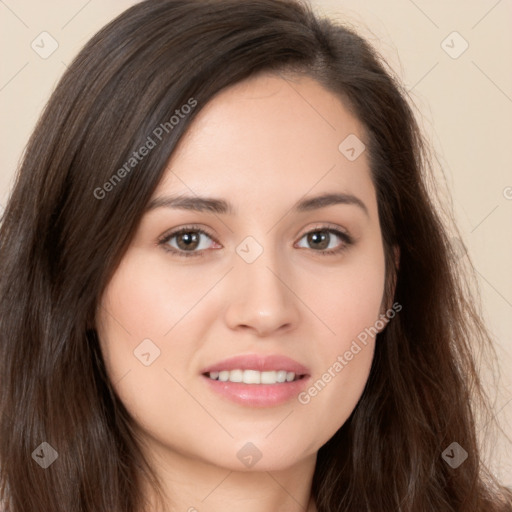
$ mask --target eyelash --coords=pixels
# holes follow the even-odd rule
[[[199,251],[187,251],[177,250],[173,248],[169,248],[168,243],[171,239],[181,234],[193,232],[206,235],[216,243],[220,243],[206,230],[194,225],[184,227],[165,235],[158,240],[158,245],[163,247],[165,251],[176,255],[180,257],[200,257],[204,256],[205,250]],[[336,249],[318,250],[317,251],[312,249],[315,253],[328,256],[329,255],[340,254],[353,244],[354,242],[353,238],[347,233],[336,228],[325,225],[321,226],[318,226],[302,235],[300,239],[312,233],[325,232],[331,233],[339,237],[343,242],[341,246]]]

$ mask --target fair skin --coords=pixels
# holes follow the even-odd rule
[[[376,201],[366,151],[352,162],[337,148],[350,133],[365,141],[363,128],[338,98],[309,77],[286,79],[264,73],[224,90],[203,108],[176,149],[153,198],[183,194],[223,199],[232,204],[235,213],[196,211],[159,206],[146,212],[124,257],[106,289],[98,310],[97,327],[108,374],[120,399],[135,420],[143,451],[159,476],[169,499],[165,510],[181,511],[310,512],[317,510],[310,494],[317,452],[345,422],[358,402],[368,377],[373,355],[374,337],[364,346],[323,388],[306,403],[294,395],[283,403],[261,406],[239,403],[214,391],[201,369],[239,354],[283,354],[307,367],[306,392],[347,350],[364,329],[374,325],[385,308],[383,302],[385,277],[384,254]],[[295,202],[326,193],[346,194],[359,199],[305,211],[294,211]],[[159,245],[158,240],[175,229],[192,225],[207,230],[210,235],[196,233],[198,244],[186,245],[181,235]],[[134,350],[147,338],[160,350],[160,356],[147,366],[134,356]],[[249,468],[236,454],[250,442],[262,457]],[[336,228],[353,238],[352,245],[325,229]],[[184,252],[190,247],[202,257],[183,257],[164,249]],[[326,235],[325,245],[306,236],[310,232]],[[261,249],[261,254],[249,264],[240,248],[250,255]],[[343,248],[338,254],[320,254],[319,250]],[[145,353],[154,354],[154,345],[145,345]]]

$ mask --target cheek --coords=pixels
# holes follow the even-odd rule
[[[179,369],[186,369],[193,347],[186,343],[186,336],[172,337],[173,326],[177,324],[176,332],[182,326],[178,323],[193,303],[193,290],[184,286],[184,279],[180,276],[170,276],[160,262],[132,247],[125,255],[105,291],[98,312],[96,323],[101,349],[109,378],[120,399],[139,425],[149,423],[173,425],[172,412],[176,407],[186,409],[188,403],[185,393],[176,393],[176,385],[172,375],[181,382],[183,378]],[[173,408],[163,407],[163,397],[166,402],[173,403]]]
[[[357,292],[337,297],[337,308],[327,315],[329,325],[335,333],[319,337],[317,341],[317,358],[316,370],[311,377],[308,387],[297,397],[300,406],[304,407],[306,416],[322,418],[322,430],[326,440],[332,436],[347,420],[358,403],[368,379],[373,358],[378,316],[381,296],[370,287],[366,290],[360,285]]]
[[[316,337],[316,371],[311,380],[311,384],[298,399],[299,403],[309,409],[311,414],[325,418],[325,427],[332,435],[347,420],[358,402],[367,381],[372,363],[376,336],[383,326],[380,316],[385,280],[384,254],[377,246],[373,251],[363,254],[359,253],[357,260],[331,271],[328,277],[322,276],[322,286],[309,296],[325,326],[321,327],[323,334]]]
[[[355,253],[347,258],[346,264],[334,269],[329,269],[329,273],[321,275],[321,282],[317,281],[319,285],[313,293],[311,300],[325,325],[324,334],[321,339],[325,346],[325,352],[332,354],[333,350],[339,351],[348,349],[351,340],[357,337],[360,333],[373,326],[379,320],[382,304],[385,282],[385,270],[384,255],[381,247],[376,244],[371,251]]]
[[[119,325],[113,325],[113,329],[124,328],[135,339],[153,338],[162,339],[179,323],[208,290],[215,281],[205,273],[197,272],[192,266],[175,271],[165,265],[161,257],[133,249],[124,258],[105,292],[102,302],[106,313],[110,313],[111,317],[106,319],[111,325],[114,319]]]
[[[191,321],[202,309],[201,299],[215,283],[218,278],[210,273],[200,272],[192,266],[172,271],[158,255],[153,255],[133,247],[125,255],[105,291],[98,312],[96,323],[101,349],[110,379],[117,389],[125,404],[132,404],[134,410],[162,410],[158,402],[164,386],[174,383],[167,370],[181,382],[186,378],[186,371],[197,348],[197,321]],[[145,403],[134,406],[142,396]]]

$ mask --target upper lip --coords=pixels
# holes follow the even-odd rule
[[[249,354],[247,355],[240,355],[228,358],[218,362],[205,368],[200,372],[204,374],[218,371],[239,369],[244,370],[273,371],[284,370],[295,373],[297,375],[309,375],[309,371],[306,367],[294,360],[283,355],[274,354],[274,355]]]

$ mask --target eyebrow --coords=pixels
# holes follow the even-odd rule
[[[155,198],[149,202],[146,211],[162,207],[220,214],[235,215],[235,207],[225,200],[216,198],[195,196],[180,195],[178,196],[163,196]],[[358,206],[368,216],[368,209],[362,200],[352,194],[342,193],[329,193],[300,200],[292,207],[292,211],[299,212],[304,212],[311,211],[333,205],[341,204]]]

